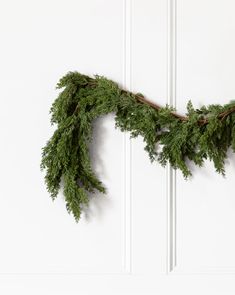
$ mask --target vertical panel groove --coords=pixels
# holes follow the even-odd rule
[[[132,273],[132,145],[130,137],[128,133],[124,133],[124,138],[124,199],[123,201],[124,207],[124,268],[126,273]],[[131,63],[132,39],[132,0],[123,0],[123,86],[129,90],[133,89],[132,88],[132,67]]]
[[[172,272],[176,265],[176,171],[168,164],[166,171],[167,185],[167,273]],[[168,0],[167,19],[167,35],[168,33],[167,44],[168,51],[167,58],[167,104],[176,107],[176,30],[176,12],[177,0]]]

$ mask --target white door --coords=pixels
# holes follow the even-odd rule
[[[93,198],[90,208],[78,224],[66,212],[62,193],[54,203],[49,199],[40,170],[41,149],[53,131],[49,121],[49,109],[57,94],[55,86],[60,77],[69,71],[79,71],[86,74],[99,74],[111,78],[130,90],[143,93],[149,99],[163,105],[167,103],[174,105],[183,114],[188,100],[192,100],[195,106],[212,103],[225,103],[235,98],[234,74],[235,70],[235,20],[234,16],[235,2],[231,0],[33,0],[0,0],[0,83],[1,87],[0,124],[1,137],[0,154],[1,169],[0,174],[0,293],[4,295],[94,295],[138,295],[235,294],[235,256],[234,251],[235,197],[233,193],[233,185],[235,177],[235,157],[231,154],[226,168],[227,178],[217,175],[209,162],[203,169],[192,168],[194,177],[186,182],[180,173],[150,163],[141,139],[129,141],[129,135],[114,129],[113,114],[98,120],[95,126],[93,144],[91,148],[94,167],[107,188],[107,196],[99,195]]]

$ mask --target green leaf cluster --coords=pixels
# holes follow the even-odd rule
[[[84,208],[89,204],[89,196],[96,191],[105,192],[105,188],[93,171],[89,151],[89,144],[92,138],[92,123],[98,117],[111,113],[115,114],[116,127],[124,131],[129,131],[132,137],[142,136],[145,143],[145,149],[148,153],[151,161],[156,161],[164,166],[169,162],[173,168],[181,170],[185,178],[189,177],[191,173],[186,163],[189,159],[201,167],[206,159],[213,161],[216,171],[224,175],[224,166],[228,148],[231,146],[235,153],[235,101],[225,105],[213,105],[205,106],[195,110],[190,100],[187,106],[187,117],[181,118],[174,115],[175,110],[169,106],[155,108],[151,105],[136,98],[143,98],[142,94],[135,94],[122,89],[114,82],[98,75],[93,78],[76,72],[70,72],[57,83],[57,88],[62,89],[51,108],[51,123],[57,125],[55,132],[42,151],[41,169],[46,170],[45,179],[47,188],[53,200],[57,197],[59,189],[62,186],[68,212],[73,214],[77,222]]]

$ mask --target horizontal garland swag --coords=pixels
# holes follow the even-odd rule
[[[217,173],[225,174],[224,166],[228,148],[231,146],[235,153],[235,101],[224,105],[213,105],[205,106],[195,110],[190,100],[188,103],[186,116],[182,116],[176,113],[174,108],[169,106],[161,107],[145,99],[143,95],[139,93],[135,94],[121,88],[114,82],[98,75],[93,78],[76,72],[70,72],[57,83],[57,89],[64,88],[51,106],[51,124],[58,124],[55,132],[42,151],[41,169],[46,170],[45,179],[48,190],[53,200],[57,195],[63,180],[63,191],[68,212],[73,214],[77,222],[84,208],[89,202],[89,194],[96,190],[105,193],[105,188],[93,171],[89,154],[89,143],[92,138],[92,122],[98,117],[111,113],[115,113],[115,126],[124,131],[130,131],[132,137],[142,136],[145,143],[145,149],[148,153],[151,161],[158,161],[163,167],[169,162],[174,169],[180,169],[186,179],[192,174],[186,164],[187,158],[201,167],[206,159],[213,161]],[[157,149],[157,145],[162,145],[161,151]]]

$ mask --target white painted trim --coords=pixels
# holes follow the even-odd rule
[[[168,0],[167,15],[167,79],[167,104],[176,107],[176,49],[177,45],[176,40],[177,36],[176,34],[177,30],[176,25],[176,14],[177,0]],[[167,273],[172,272],[176,265],[176,171],[168,164],[166,169],[167,199]]]
[[[126,273],[132,273],[132,144],[129,133],[125,133],[123,136],[124,138],[123,143],[124,141],[124,198],[123,202],[124,206],[124,268]],[[132,51],[132,0],[123,0],[123,87],[131,91],[132,87],[132,57],[131,59]]]

